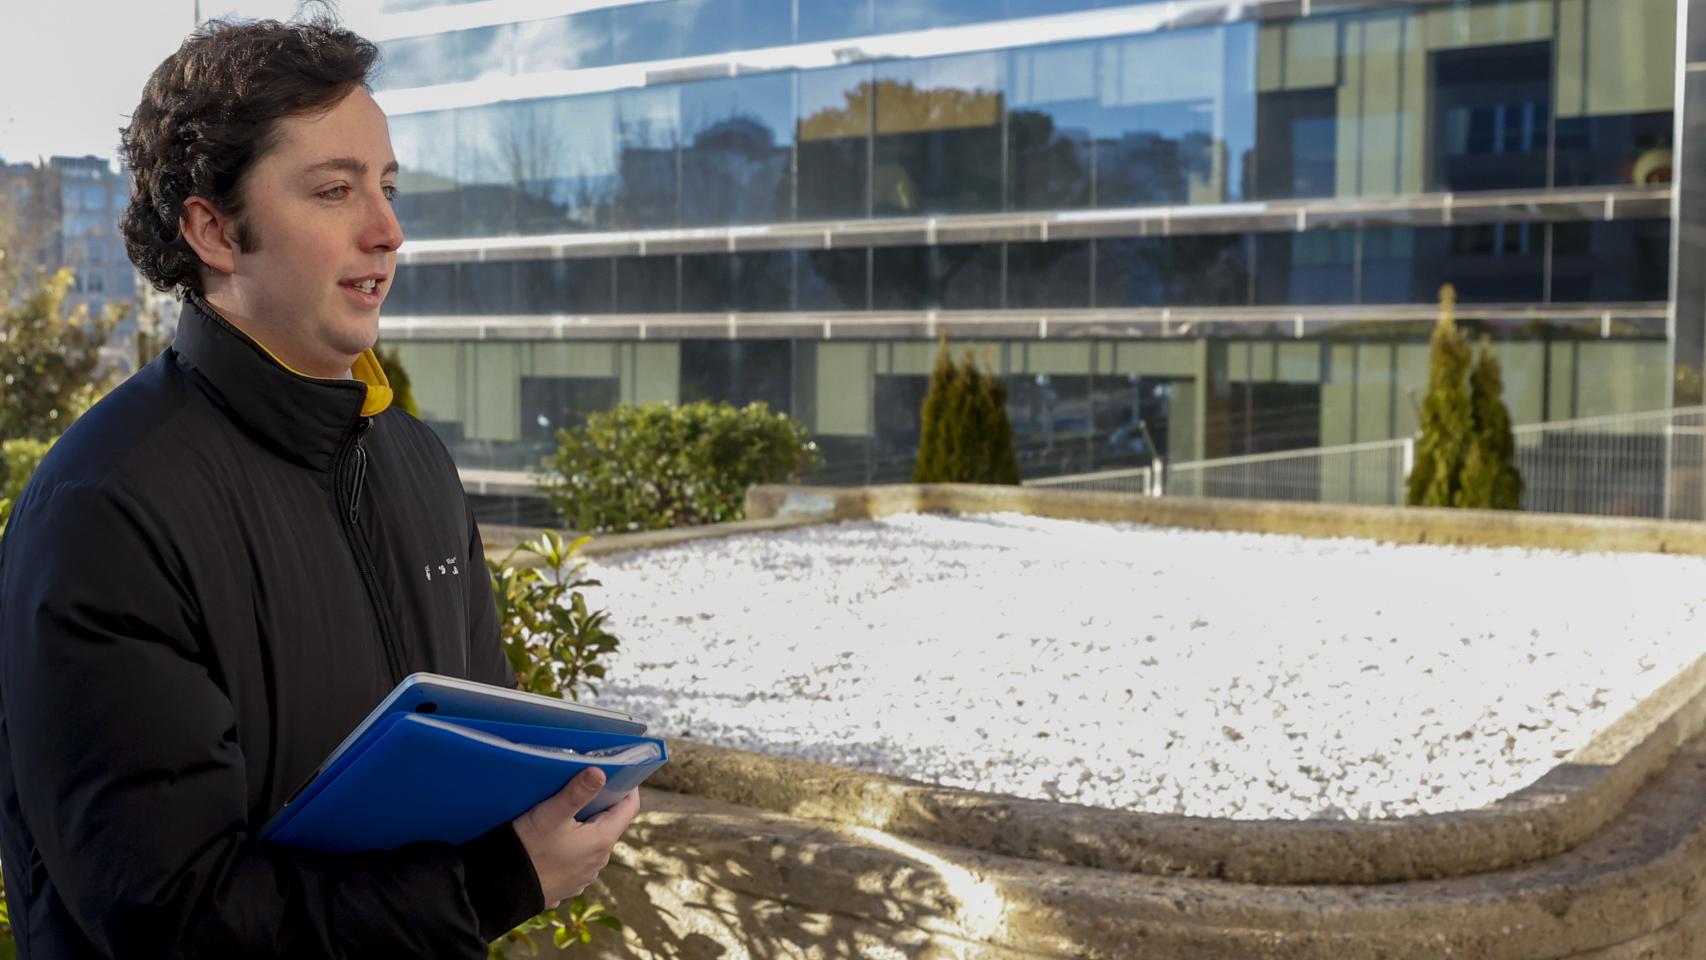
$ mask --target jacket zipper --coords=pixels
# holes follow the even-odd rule
[[[358,422],[343,450],[335,462],[333,474],[336,502],[340,523],[357,562],[370,603],[374,609],[379,628],[381,642],[393,686],[404,678],[404,659],[388,609],[379,588],[378,575],[359,528],[359,500],[367,468],[367,454],[360,441],[372,425],[371,418],[363,417]]]

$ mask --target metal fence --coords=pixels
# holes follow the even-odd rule
[[[1706,406],[1525,425],[1515,428],[1516,462],[1524,481],[1523,508],[1529,511],[1706,520]],[[1399,439],[1166,465],[1162,471],[1121,470],[1029,481],[1029,486],[1174,495],[1401,506],[1407,499],[1407,479],[1414,460],[1414,439]]]

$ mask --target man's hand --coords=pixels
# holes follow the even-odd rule
[[[606,777],[596,768],[587,768],[570,781],[563,789],[514,820],[513,827],[530,857],[538,877],[547,908],[555,908],[563,900],[580,894],[608,863],[612,849],[639,810],[638,790],[628,793],[619,803],[584,822],[576,821],[573,816],[594,799],[603,788]]]

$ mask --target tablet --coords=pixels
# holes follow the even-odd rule
[[[392,715],[413,713],[505,723],[565,728],[605,733],[640,735],[646,732],[646,724],[632,715],[546,695],[529,693],[453,677],[423,672],[408,676],[347,736],[286,801],[286,808],[325,772],[338,765],[347,753]]]

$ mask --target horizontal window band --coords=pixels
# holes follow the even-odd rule
[[[1284,232],[1379,227],[1431,227],[1497,223],[1549,223],[1668,219],[1672,210],[1670,188],[1630,187],[1291,201],[871,220],[505,237],[408,241],[398,254],[399,264],[434,264],[491,261],[585,259],[633,256],[884,247]]]
[[[1238,338],[1291,339],[1343,336],[1424,336],[1439,313],[1435,303],[1368,307],[1196,307],[1101,309],[774,313],[433,316],[382,316],[380,326],[384,340],[512,341],[517,340],[617,340],[794,339],[815,341],[889,339],[929,340],[940,336],[1031,340],[1070,339]],[[1528,304],[1458,306],[1457,320],[1520,332],[1538,325],[1548,328],[1548,334],[1566,339],[1665,339],[1669,306],[1663,303],[1548,305]]]

